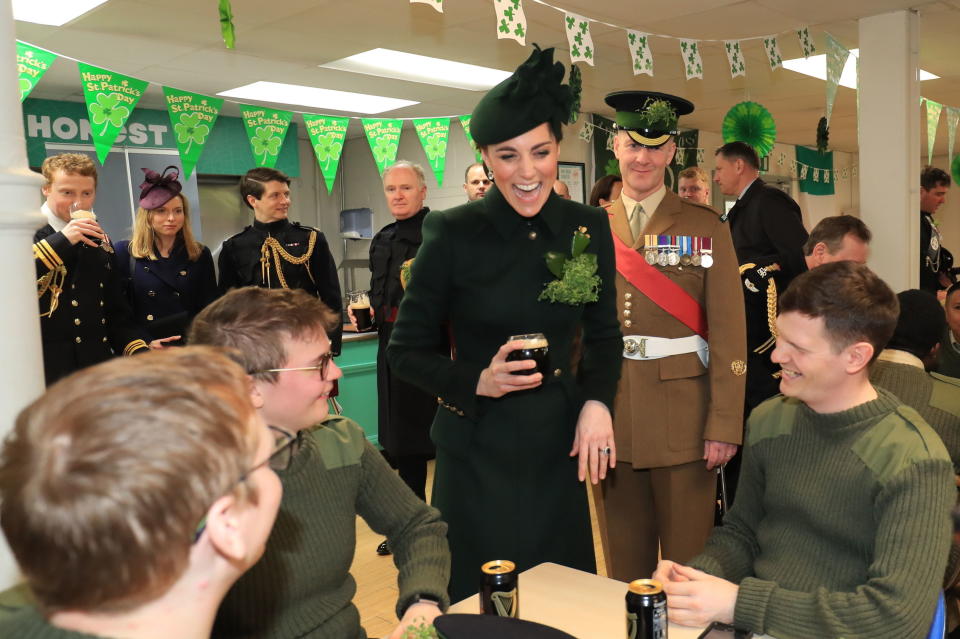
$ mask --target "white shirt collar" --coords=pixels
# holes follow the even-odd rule
[[[885,349],[878,355],[878,360],[898,364],[903,364],[923,369],[925,369],[923,362],[918,358],[912,354],[905,351],[893,349]]]
[[[53,228],[55,232],[61,232],[67,223],[61,219],[51,210],[46,202],[44,202],[41,208],[41,212],[46,218],[49,225]]]
[[[748,184],[747,185],[741,192],[738,196],[737,198],[738,202],[743,197],[747,190],[751,187],[753,183],[760,179],[757,177]]]
[[[664,198],[667,190],[663,184],[660,188],[639,202],[642,206],[644,211],[648,216],[652,216]],[[629,216],[638,202],[625,193],[621,191],[621,195],[627,215]]]

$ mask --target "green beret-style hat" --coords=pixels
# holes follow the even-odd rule
[[[474,109],[470,124],[471,136],[480,147],[505,141],[527,132],[546,122],[556,136],[560,137],[563,123],[570,121],[574,104],[578,98],[571,86],[562,84],[566,69],[562,63],[553,61],[554,48],[542,50],[534,43],[534,50],[526,61],[518,67],[511,76],[487,92]]]
[[[679,134],[678,117],[693,112],[693,104],[684,98],[662,93],[643,91],[619,91],[607,95],[604,101],[616,111],[614,120],[618,130],[624,130],[635,142],[648,147],[659,147],[668,141],[671,136]]]

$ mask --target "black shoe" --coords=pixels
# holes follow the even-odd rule
[[[388,556],[392,554],[387,541],[386,540],[377,546],[376,552],[378,556]]]

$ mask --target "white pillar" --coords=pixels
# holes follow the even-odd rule
[[[1,2],[0,7],[0,43],[7,42],[0,49],[0,87],[6,86],[7,90],[0,90],[0,222],[0,297],[2,324],[0,332],[0,438],[5,437],[21,409],[43,392],[44,383],[35,269],[31,249],[33,232],[42,225],[43,219],[38,210],[40,177],[28,168],[21,107],[19,102],[18,75],[16,63],[14,22],[10,2]],[[4,539],[0,538],[0,589],[14,585],[20,576]]]
[[[872,254],[869,264],[895,291],[918,287],[919,279],[919,250],[920,98],[918,74],[918,17],[916,11],[902,10],[859,20],[859,50],[860,66],[858,110],[860,209],[861,217],[873,232]]]

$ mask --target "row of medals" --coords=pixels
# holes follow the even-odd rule
[[[712,248],[712,237],[652,235],[644,235],[644,246],[643,251],[645,260],[649,265],[670,266],[682,265],[709,268],[713,265]]]

